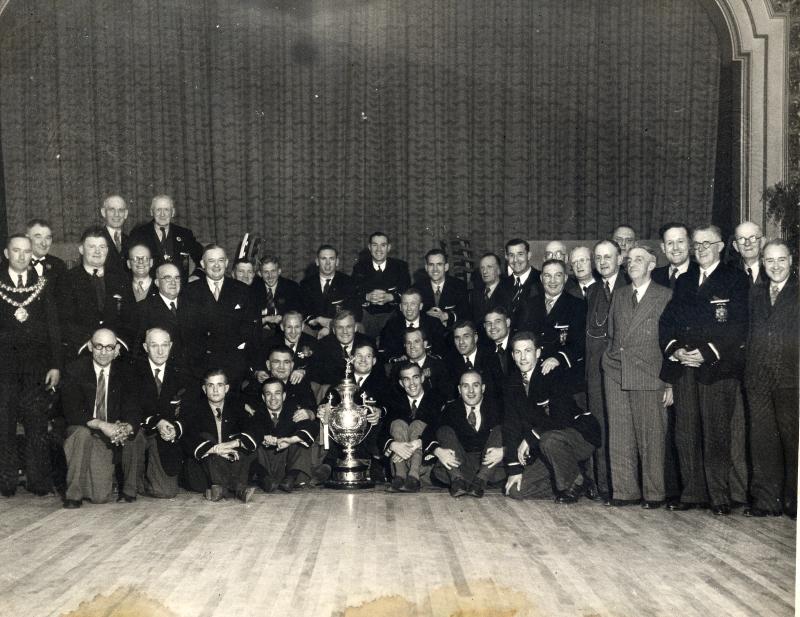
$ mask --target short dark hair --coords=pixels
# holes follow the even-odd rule
[[[80,244],[84,244],[85,240],[91,237],[97,237],[105,239],[105,228],[98,225],[93,225],[86,228],[81,235],[80,240]]]
[[[267,360],[275,353],[279,353],[288,354],[293,362],[295,354],[293,350],[287,346],[281,343],[273,346],[269,349],[267,356]]]
[[[357,350],[365,348],[369,348],[372,352],[374,356],[377,356],[377,351],[376,347],[369,339],[363,339],[358,342],[354,342],[353,349],[354,355]]]
[[[52,231],[52,227],[51,223],[47,220],[42,218],[33,218],[28,220],[25,226],[28,232],[32,227],[37,225],[39,226],[46,227]]]
[[[419,332],[423,340],[427,342],[428,338],[425,330],[421,327],[407,327],[403,334],[404,341],[407,335],[412,334]]]
[[[29,243],[31,242],[30,238],[26,235],[22,233],[15,233],[10,235],[9,235],[6,242],[6,247],[7,249],[10,245],[10,244],[13,239],[24,239],[28,241]]]
[[[282,380],[276,377],[270,377],[264,381],[261,385],[262,394],[268,385],[276,385],[274,384],[280,385],[282,391],[285,392],[285,385]]]
[[[502,263],[500,258],[496,253],[492,252],[486,252],[480,256],[478,263],[480,264],[480,262],[484,259],[488,257],[490,257],[494,258],[498,266],[498,268],[502,268]]]
[[[427,264],[428,259],[433,256],[440,255],[444,258],[445,263],[448,263],[448,255],[443,249],[439,248],[433,248],[426,253],[424,259]]]
[[[487,310],[484,317],[490,313],[495,313],[507,318],[509,317],[508,311],[501,305],[497,305]]]
[[[512,238],[505,243],[505,252],[508,253],[509,247],[517,245],[524,245],[526,252],[530,252],[530,247],[529,243],[525,240],[520,238]]]
[[[405,360],[399,364],[397,374],[398,378],[404,370],[415,368],[422,374],[422,370],[420,366],[414,362],[408,361],[410,360]]]
[[[224,248],[220,245],[214,242],[205,245],[203,248],[202,258],[207,253],[212,250],[220,249],[224,252],[227,258],[227,253]]]
[[[319,245],[319,246],[316,251],[317,258],[321,252],[325,250],[329,250],[333,251],[336,256],[338,257],[338,252],[336,248],[332,245],[327,243],[326,243]]]
[[[389,235],[382,231],[375,231],[370,234],[368,241],[371,244],[374,238],[380,236],[382,236],[386,238],[388,243],[389,239]]]
[[[479,370],[474,368],[469,368],[460,373],[458,380],[458,385],[460,385],[460,382],[464,375],[470,374],[474,374],[478,376],[482,384],[483,383],[483,379],[482,375]]]
[[[228,377],[226,372],[224,369],[217,367],[213,368],[209,368],[203,375],[203,382],[207,381],[210,377],[221,376],[225,378],[225,383],[228,383]]]
[[[454,324],[452,331],[455,332],[455,330],[463,328],[468,327],[475,333],[477,333],[477,329],[475,323],[470,319],[461,319]]]
[[[559,265],[566,276],[567,273],[566,263],[561,260],[557,259],[548,259],[543,262],[542,267],[542,273],[546,266],[551,265]]]
[[[671,229],[676,228],[681,228],[685,230],[688,238],[691,238],[691,229],[684,223],[680,222],[670,221],[660,226],[658,233],[659,237],[663,242],[665,233]]]
[[[333,324],[338,323],[349,317],[351,317],[356,321],[354,312],[349,309],[340,309],[333,318],[332,321]]]
[[[278,257],[274,255],[264,255],[259,261],[259,270],[265,265],[269,263],[275,263],[280,269],[280,262]]]
[[[616,250],[618,255],[622,255],[622,249],[616,241],[612,239],[601,239],[596,242],[592,247],[591,253],[593,257],[597,248],[602,244],[607,243],[612,245]]]
[[[764,250],[769,247],[776,246],[783,246],[791,256],[793,250],[787,241],[781,238],[776,238],[770,240],[766,242],[762,248],[761,252],[763,257]]]
[[[402,298],[402,296],[411,295],[416,295],[419,299],[421,303],[422,301],[422,294],[420,290],[415,287],[410,287],[406,289],[400,294]]]
[[[527,330],[523,330],[514,334],[510,340],[509,346],[512,350],[515,343],[519,341],[531,341],[536,349],[540,346],[536,335],[532,332]]]

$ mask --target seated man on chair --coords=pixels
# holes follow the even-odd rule
[[[600,442],[599,426],[591,414],[582,411],[572,397],[561,389],[562,378],[558,367],[543,375],[540,359],[542,347],[530,331],[521,331],[514,335],[511,342],[513,357],[519,371],[509,378],[504,389],[505,414],[503,426],[506,466],[509,477],[506,483],[506,493],[513,498],[544,497],[554,495],[550,477],[554,479],[556,500],[560,503],[574,503],[583,494],[595,494],[593,484],[583,474],[579,465],[591,457]]]
[[[207,500],[218,501],[232,494],[245,503],[249,501],[255,490],[247,485],[250,465],[254,459],[257,443],[254,437],[254,424],[250,415],[234,396],[228,396],[230,388],[227,376],[222,369],[212,369],[206,372],[202,389],[205,396],[187,405],[182,417],[185,435],[182,440],[187,458],[184,465],[186,481],[190,490],[204,493]]]
[[[131,443],[140,422],[140,411],[138,405],[138,394],[132,389],[133,381],[127,364],[118,358],[120,349],[115,332],[105,328],[95,330],[88,344],[91,355],[83,355],[67,367],[63,380],[62,403],[67,426],[67,438],[64,445],[67,463],[67,483],[64,508],[79,508],[84,498],[96,503],[105,503],[111,499],[115,462],[122,462],[124,481],[120,498],[131,503],[136,497],[135,451]]]
[[[456,497],[468,494],[478,498],[483,497],[487,483],[503,481],[505,477],[503,465],[502,427],[498,406],[494,399],[484,396],[486,388],[479,369],[473,368],[463,371],[459,381],[459,398],[445,406],[438,421],[429,425],[422,437],[426,455],[437,459],[433,469],[434,476],[449,487],[450,495]]]

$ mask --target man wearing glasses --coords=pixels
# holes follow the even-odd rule
[[[744,363],[743,343],[747,325],[748,280],[744,273],[720,262],[720,253],[724,244],[720,230],[716,226],[706,225],[696,229],[692,236],[692,249],[699,267],[699,274],[681,276],[676,282],[673,297],[660,318],[660,345],[667,360],[661,377],[668,382],[683,382],[681,387],[675,389],[676,442],[683,485],[680,501],[669,504],[669,510],[685,510],[710,503],[714,515],[729,515],[732,501],[729,474],[731,466],[731,422]]]
[[[761,252],[766,240],[759,225],[746,221],[735,227],[733,249],[741,256],[740,267],[748,276],[751,285],[767,285],[769,280],[765,271],[761,266]]]
[[[581,299],[586,299],[590,288],[596,281],[593,266],[592,252],[590,248],[585,246],[580,246],[573,249],[569,257],[569,264],[572,270],[572,275],[569,280],[573,282],[573,285],[567,287],[567,292]]]
[[[149,248],[143,244],[138,244],[131,247],[128,254],[127,264],[131,274],[130,284],[134,298],[137,303],[144,301],[148,296],[158,294],[157,288],[151,276],[151,271],[153,264],[153,260]],[[106,263],[109,263],[111,259],[109,251],[109,258]]]
[[[64,444],[67,466],[66,490],[64,507],[70,509],[80,508],[84,499],[95,503],[107,503],[111,497],[115,463],[122,463],[124,480],[120,497],[130,502],[136,499],[135,453],[131,442],[141,421],[137,393],[132,389],[133,381],[128,364],[118,359],[120,348],[115,332],[106,328],[99,328],[93,334],[87,344],[90,353],[81,356],[66,368],[63,381],[62,401],[67,427],[67,438]]]

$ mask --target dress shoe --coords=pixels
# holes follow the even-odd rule
[[[419,492],[421,487],[420,480],[417,478],[409,475],[406,479],[403,488],[403,492],[412,493]]]
[[[313,470],[312,475],[314,481],[318,484],[322,484],[330,478],[332,470],[331,466],[327,464],[323,463],[318,466]]]
[[[81,500],[64,499],[63,506],[66,509],[76,509],[81,508],[82,504]]]
[[[370,480],[376,483],[386,483],[387,481],[386,474],[383,463],[381,460],[373,458],[370,464],[369,475]]]
[[[255,487],[248,487],[237,490],[236,497],[245,504],[249,502],[255,492]]]
[[[484,479],[476,477],[469,486],[468,491],[469,495],[477,498],[481,498],[485,495],[486,482]]]
[[[622,499],[610,498],[604,502],[604,505],[612,507],[622,507],[640,504],[641,500],[635,499],[625,500],[627,499]]]
[[[455,498],[463,496],[467,494],[467,486],[465,481],[461,478],[455,478],[451,483],[449,489],[449,493],[451,497]]]
[[[744,509],[743,514],[746,517],[756,517],[758,518],[770,516],[778,517],[782,516],[782,511],[772,511],[759,508],[755,507],[748,507]]]
[[[278,485],[279,489],[287,493],[292,493],[295,487],[297,480],[297,472],[289,472],[284,478]]]
[[[394,493],[399,493],[403,492],[405,482],[405,478],[396,476],[392,480],[390,486],[387,488],[387,492]]]
[[[711,506],[711,511],[713,515],[718,516],[725,516],[731,514],[731,509],[729,504],[716,504]]]
[[[279,484],[270,477],[262,477],[258,483],[260,487],[264,492],[269,493],[274,492]]]
[[[583,492],[584,496],[593,501],[601,501],[602,499],[595,482],[590,478],[584,478],[583,487]]]
[[[32,489],[28,489],[28,492],[36,496],[40,497],[49,495],[51,492],[50,490],[43,488],[34,488]]]
[[[784,510],[784,514],[790,518],[791,520],[795,520],[797,519],[797,515],[796,508],[785,507]]]
[[[118,504],[119,502],[132,503],[136,501],[136,496],[131,496],[124,493],[121,493],[117,499]]]
[[[223,499],[225,493],[225,489],[220,485],[215,484],[205,491],[205,499],[214,502],[218,502]]]
[[[669,503],[666,506],[669,511],[685,511],[693,509],[698,505],[694,503],[674,501]]]
[[[644,509],[657,509],[661,508],[664,503],[663,501],[648,501],[646,500],[641,503],[641,507]]]
[[[579,498],[575,492],[571,490],[566,490],[558,493],[555,499],[556,502],[562,504],[569,504],[577,502]]]

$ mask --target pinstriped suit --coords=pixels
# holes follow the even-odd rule
[[[665,385],[659,377],[663,360],[659,342],[659,319],[672,294],[670,290],[651,281],[635,308],[633,304],[633,285],[628,285],[614,293],[609,314],[608,328],[609,346],[602,359],[609,428],[609,451],[614,499],[636,500],[643,496],[646,501],[663,501],[665,497],[664,470],[665,440],[667,425],[667,413],[662,403]],[[640,457],[642,472],[642,491],[638,487],[637,470]]]

